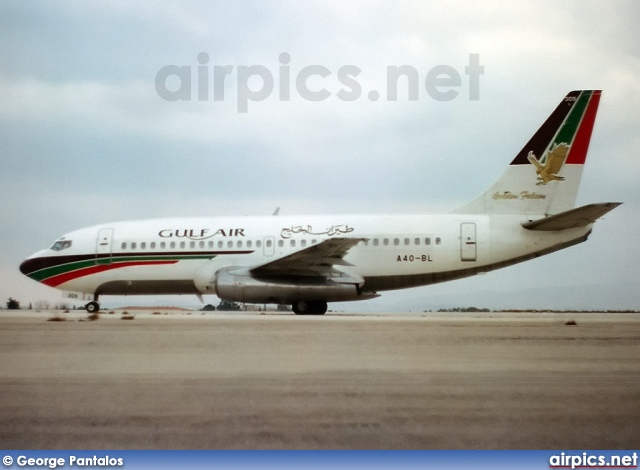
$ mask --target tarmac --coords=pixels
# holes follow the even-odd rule
[[[429,313],[409,315],[328,314],[310,317],[281,314],[198,312],[136,312],[131,320],[123,320],[122,312],[102,313],[97,321],[88,321],[86,312],[62,314],[66,321],[47,321],[54,312],[0,311],[0,448],[8,449],[637,449],[640,414],[640,314],[588,313]]]

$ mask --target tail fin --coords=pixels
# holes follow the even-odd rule
[[[556,214],[573,208],[578,189],[601,94],[600,90],[571,91],[562,101],[518,154],[495,184],[473,201],[455,211],[462,213],[484,213],[538,215]]]

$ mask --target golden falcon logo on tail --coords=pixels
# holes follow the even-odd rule
[[[561,143],[559,144],[555,144],[550,151],[548,151],[538,160],[531,150],[529,152],[527,158],[529,162],[536,166],[536,172],[538,176],[538,183],[535,185],[545,185],[550,181],[556,180],[559,181],[563,181],[565,177],[557,176],[557,174],[561,169],[564,163],[570,147],[567,143]],[[544,164],[540,162],[544,160]]]

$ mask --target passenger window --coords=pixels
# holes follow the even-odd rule
[[[262,243],[261,242],[259,239],[257,242],[256,240],[256,247],[259,248],[260,248]]]
[[[383,238],[383,243],[385,246],[389,245],[389,240],[390,239],[386,238],[384,240]]]
[[[314,246],[317,242],[317,240],[315,239],[314,240],[313,238],[312,243]]]
[[[146,242],[142,242],[140,246],[141,247],[141,251],[142,250],[146,249]]]
[[[221,240],[219,241],[218,242],[218,248],[223,248],[223,241]]]
[[[376,246],[378,246],[379,242],[379,241],[376,237],[373,241],[373,245]]]
[[[290,242],[290,246],[293,247],[295,247],[296,243],[295,244],[295,240],[291,240]]]
[[[121,249],[124,250],[126,250],[127,246],[127,243],[125,242],[124,241],[121,245]]]
[[[420,238],[415,238],[414,242],[416,246],[417,245],[420,245]]]
[[[237,247],[240,248],[242,248],[243,244],[242,240],[239,240],[237,243]]]
[[[398,238],[395,238],[394,241],[394,245],[397,246],[399,245],[400,241]]]
[[[271,248],[272,246],[272,242],[271,240],[267,240],[266,243],[266,247]]]
[[[229,248],[233,248],[233,241],[231,240],[230,239],[227,243],[227,247]]]
[[[190,244],[190,248],[193,249],[195,248],[195,241],[191,241]]]
[[[283,247],[284,243],[284,241],[283,240],[279,240],[278,242],[278,246],[281,247]]]
[[[161,249],[165,249],[166,245],[167,244],[163,241],[164,242],[160,242],[160,247]]]
[[[249,240],[247,242],[247,248],[252,248],[252,242],[253,241]]]
[[[184,241],[181,241],[180,244],[180,248],[183,249],[185,248],[186,244]]]
[[[214,244],[213,241],[210,240],[208,243],[208,247],[211,248],[213,248]]]
[[[150,249],[155,249],[156,247],[156,242],[151,242],[150,245]]]
[[[205,243],[204,241],[200,241],[199,244],[199,248],[203,249],[204,247],[205,249]]]
[[[410,240],[409,238],[405,238],[404,240],[404,244],[406,245],[410,245]]]
[[[132,242],[131,245],[132,250],[135,250],[137,246],[136,242]]]
[[[301,247],[306,247],[307,242],[306,240],[302,240],[301,243]]]
[[[435,244],[438,245],[442,244],[441,243],[441,238],[439,237],[438,236],[435,240]]]
[[[425,238],[425,243],[426,245],[430,245],[431,243],[431,239],[429,238]]]
[[[172,249],[176,248],[174,247],[176,246],[174,241],[170,242],[170,248]]]

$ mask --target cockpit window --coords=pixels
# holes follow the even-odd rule
[[[51,246],[51,250],[56,251],[60,251],[68,248],[72,246],[72,241],[70,240],[60,240],[56,242]]]

